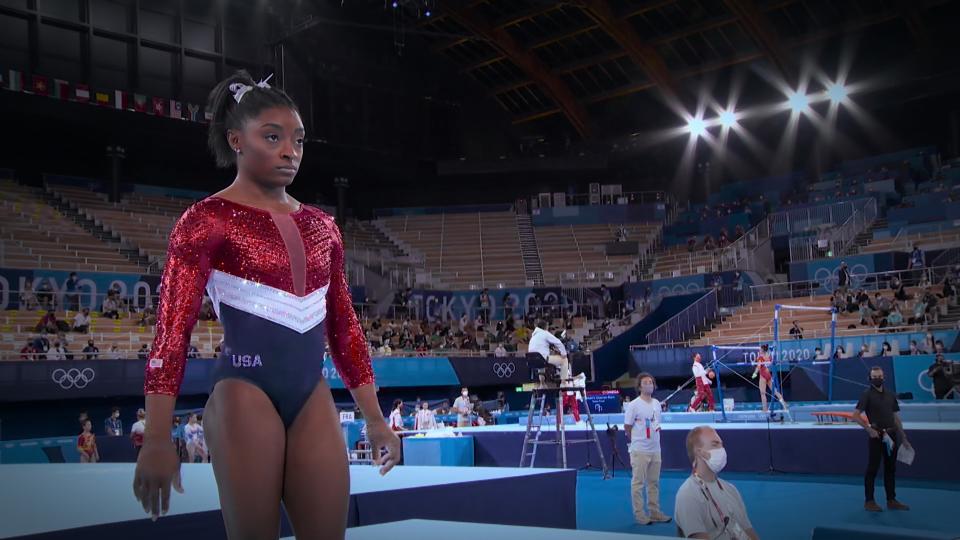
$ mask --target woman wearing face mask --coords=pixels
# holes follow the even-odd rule
[[[692,474],[683,483],[676,494],[675,509],[675,519],[682,536],[688,538],[692,537],[716,540],[758,540],[759,536],[752,526],[743,500],[738,490],[732,483],[721,480],[718,476],[727,463],[726,451],[717,432],[709,426],[699,426],[690,431],[686,439],[687,453],[692,465]]]
[[[760,377],[758,382],[763,413],[768,412],[767,399],[767,388],[770,388],[774,396],[781,404],[786,411],[787,405],[780,392],[773,387],[773,381],[772,374],[768,367],[772,364],[772,358],[767,344],[763,344],[757,358],[755,370],[752,375],[752,378]]]
[[[471,414],[473,407],[469,397],[469,392],[467,388],[462,388],[460,396],[454,401],[453,408],[457,415],[457,427],[469,427],[471,424]]]
[[[424,401],[421,404],[421,408],[417,412],[415,420],[415,430],[429,430],[436,429],[437,427],[436,419],[434,413],[430,410],[428,402]]]

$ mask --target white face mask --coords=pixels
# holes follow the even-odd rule
[[[727,456],[725,448],[716,448],[709,451],[709,459],[705,460],[706,464],[715,474],[721,472],[727,463]]]
[[[467,397],[468,396],[468,392],[462,392],[462,396],[465,397]]]

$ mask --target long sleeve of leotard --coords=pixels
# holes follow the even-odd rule
[[[326,329],[332,359],[346,387],[351,389],[375,381],[365,335],[353,308],[350,291],[345,272],[344,261],[344,248],[341,233],[332,218],[329,222],[332,233],[330,253],[330,280],[326,298],[327,302]]]
[[[144,388],[145,394],[157,394],[178,395],[184,373],[186,358],[192,330],[197,321],[204,288],[211,272],[211,253],[221,235],[221,226],[216,214],[195,206],[190,208],[181,216],[170,235],[167,256],[162,277],[155,337],[146,367]]]

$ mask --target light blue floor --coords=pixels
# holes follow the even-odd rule
[[[863,478],[773,474],[769,475],[739,473],[722,476],[735,484],[745,501],[749,516],[761,538],[783,540],[809,540],[814,527],[820,525],[856,524],[897,527],[918,530],[930,530],[960,534],[960,520],[956,516],[960,494],[960,485],[919,481],[902,481],[898,483],[897,495],[899,500],[911,506],[911,511],[874,514],[863,511]],[[651,535],[676,536],[675,523],[642,526],[634,524],[631,509],[629,472],[618,470],[616,478],[604,481],[597,471],[580,472],[577,497],[579,529]],[[668,471],[661,478],[661,506],[668,515],[673,515],[675,493],[687,475]],[[878,483],[876,495],[883,500],[883,485]]]

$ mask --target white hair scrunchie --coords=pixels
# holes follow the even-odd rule
[[[233,94],[234,100],[239,104],[243,96],[249,91],[254,89],[254,86],[243,84],[245,83],[231,83],[229,89]],[[273,74],[271,74],[256,84],[256,87],[267,89],[271,88],[268,81],[272,78]]]

